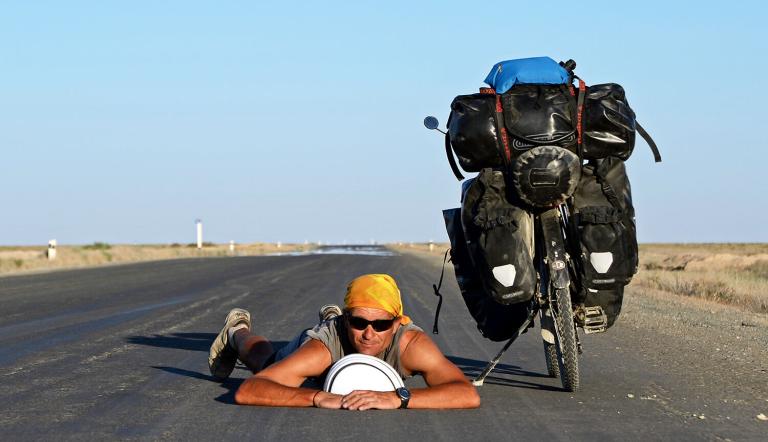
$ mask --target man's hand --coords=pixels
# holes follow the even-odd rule
[[[396,409],[400,407],[401,401],[395,392],[381,392],[362,390],[355,390],[345,396],[341,400],[341,407],[345,409],[354,410],[385,409]]]
[[[320,408],[334,409],[338,409],[342,408],[342,402],[343,396],[323,391],[318,391],[313,398],[313,406]]]

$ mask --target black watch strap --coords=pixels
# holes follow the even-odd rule
[[[407,388],[403,387],[402,387],[395,390],[396,394],[397,394],[401,401],[401,405],[400,405],[399,409],[406,409],[410,400],[410,392]]]

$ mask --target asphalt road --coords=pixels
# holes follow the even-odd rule
[[[767,440],[768,425],[702,392],[714,391],[729,379],[686,376],[687,370],[666,370],[660,359],[647,356],[663,344],[651,336],[643,340],[631,339],[629,323],[620,321],[608,333],[585,337],[582,359],[582,389],[576,393],[562,392],[559,380],[547,377],[538,328],[520,337],[480,390],[483,405],[477,410],[403,410],[358,412],[332,410],[247,407],[233,404],[233,392],[249,372],[241,366],[225,384],[209,377],[206,353],[228,310],[236,306],[251,310],[255,331],[283,343],[316,320],[318,306],[331,302],[341,303],[346,282],[361,273],[390,273],[398,280],[404,297],[405,312],[429,332],[436,302],[431,286],[440,274],[435,264],[410,255],[320,254],[313,255],[196,259],[157,262],[0,278],[0,432],[3,440],[72,439],[310,440],[663,440]],[[477,374],[502,345],[483,340],[462,303],[452,273],[447,272],[440,334],[433,337],[443,351],[470,376]],[[417,377],[406,383],[411,386],[423,385]],[[690,369],[696,371],[696,356],[690,360]]]

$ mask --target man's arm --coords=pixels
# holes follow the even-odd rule
[[[446,358],[433,341],[424,332],[417,332],[416,336],[412,339],[401,356],[401,362],[404,368],[412,372],[422,374],[428,386],[427,388],[412,390],[408,408],[476,408],[480,406],[480,398],[475,387],[468,381],[463,373],[459,368]]]
[[[404,368],[413,373],[421,373],[427,384],[427,388],[411,390],[411,398],[407,408],[475,408],[480,406],[480,398],[475,388],[465,377],[461,370],[446,358],[432,340],[422,332],[415,332],[415,336],[410,340],[401,355],[401,362]],[[401,401],[395,392],[387,392],[355,391],[343,397],[341,407],[356,410],[365,410],[374,408],[383,409],[390,409],[399,408]]]
[[[316,406],[330,408],[341,408],[341,396],[306,388],[299,387],[308,377],[319,376],[331,365],[331,356],[327,348],[319,341],[313,339],[303,345],[296,351],[284,359],[264,369],[242,383],[234,395],[236,403],[244,405],[279,406],[293,406],[297,407]]]

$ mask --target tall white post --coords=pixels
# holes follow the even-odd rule
[[[230,240],[229,247],[229,251],[234,254],[235,248],[235,242],[234,240]]]
[[[48,260],[54,260],[56,257],[57,252],[56,248],[57,244],[57,239],[53,239],[48,241],[48,248],[46,253]]]
[[[197,219],[196,222],[197,244],[197,249],[202,249],[203,245],[203,238],[202,221],[199,219]]]

